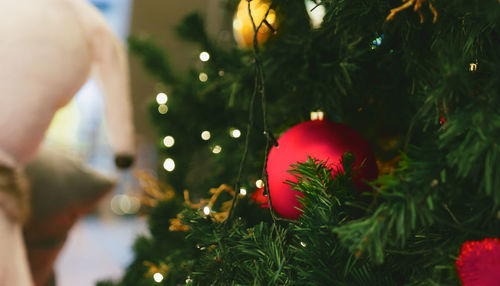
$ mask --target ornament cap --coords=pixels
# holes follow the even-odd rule
[[[313,120],[323,120],[324,118],[324,112],[320,110],[316,111],[312,111],[310,114],[310,119]]]

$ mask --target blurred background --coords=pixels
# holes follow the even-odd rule
[[[138,171],[145,172],[155,175],[157,168],[156,146],[160,145],[161,139],[157,137],[149,121],[148,107],[163,90],[151,77],[147,75],[139,62],[132,56],[130,62],[132,93],[138,152],[138,158],[132,170],[120,171],[114,166],[113,155],[107,136],[103,113],[103,102],[99,88],[93,81],[89,81],[69,104],[58,112],[48,133],[45,144],[76,156],[96,171],[116,179],[118,183],[111,194],[101,201],[96,212],[79,221],[72,229],[62,251],[57,260],[55,269],[57,286],[90,286],[103,279],[122,277],[125,268],[133,258],[132,247],[135,236],[147,233],[146,221],[137,214],[139,208],[139,188],[134,173]],[[189,12],[198,11],[205,17],[209,34],[213,36],[227,39],[231,37],[230,31],[223,29],[229,24],[220,0],[159,1],[155,0],[82,0],[90,2],[102,12],[115,33],[125,42],[129,35],[139,36],[144,35],[152,38],[170,54],[173,67],[181,72],[187,68],[199,62],[199,52],[196,48],[178,40],[173,27]]]

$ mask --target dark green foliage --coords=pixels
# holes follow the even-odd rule
[[[274,0],[273,5],[277,12],[279,24],[277,34],[261,47],[258,56],[264,72],[268,125],[275,135],[308,118],[309,111],[323,109],[329,119],[344,122],[360,132],[372,145],[378,159],[386,162],[398,155],[402,156],[394,170],[372,182],[373,192],[361,194],[352,184],[352,154],[344,155],[341,169],[332,174],[327,163],[312,159],[292,165],[297,182],[289,182],[292,188],[307,195],[302,199],[304,213],[296,223],[272,219],[269,212],[258,208],[247,198],[240,200],[233,219],[221,223],[197,210],[184,209],[183,221],[192,228],[187,234],[168,231],[168,219],[174,217],[178,209],[161,203],[150,215],[151,237],[140,237],[135,246],[136,258],[121,283],[101,285],[156,285],[146,274],[145,260],[169,265],[163,285],[191,284],[196,285],[460,285],[454,264],[463,241],[499,236],[500,184],[500,76],[500,4],[496,1],[433,1],[439,15],[435,25],[426,3],[422,8],[424,24],[412,8],[401,12],[390,22],[384,21],[390,9],[402,4],[398,0],[323,0],[320,4],[327,8],[323,23],[319,30],[311,27],[302,1]],[[248,106],[254,87],[255,67],[254,50],[242,50],[215,41],[206,34],[202,17],[195,14],[186,17],[177,30],[183,39],[199,45],[201,51],[209,51],[211,60],[184,74],[173,73],[163,53],[148,40],[131,39],[130,46],[152,73],[169,89],[169,113],[159,116],[154,105],[153,119],[161,135],[173,135],[177,144],[171,149],[161,149],[163,154],[176,160],[176,172],[165,175],[164,180],[180,191],[187,188],[197,197],[206,197],[208,188],[235,182],[240,158],[244,150],[243,141],[227,136],[230,127],[244,131],[248,122]],[[242,176],[242,186],[251,192],[256,179],[261,177],[265,140],[263,134],[262,106],[258,97],[248,152],[249,157]],[[202,130],[210,130],[213,138],[207,142],[199,138]],[[211,154],[211,148],[216,145],[222,146],[222,154]],[[208,82],[199,82],[198,75],[201,71],[208,75]],[[234,9],[239,1],[227,1],[227,9]],[[469,71],[471,63],[477,63],[477,72]]]

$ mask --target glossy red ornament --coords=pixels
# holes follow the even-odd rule
[[[456,261],[457,272],[462,282],[463,286],[487,286],[500,285],[500,240],[496,238],[487,238],[481,241],[468,241],[463,243],[459,257]]]
[[[258,188],[252,193],[251,197],[252,201],[253,201],[257,204],[259,208],[269,208],[268,197],[263,194],[264,190],[264,188],[260,187],[262,188]]]
[[[290,219],[297,219],[303,211],[296,208],[301,206],[296,196],[304,196],[300,192],[292,190],[289,185],[285,184],[286,180],[295,181],[294,177],[288,172],[291,164],[307,161],[308,156],[313,158],[328,162],[328,166],[334,170],[341,169],[340,160],[344,152],[352,152],[355,156],[355,167],[360,166],[365,159],[364,165],[354,179],[354,183],[362,190],[370,190],[369,186],[365,184],[363,180],[369,181],[375,179],[378,173],[375,157],[368,143],[356,132],[346,125],[326,120],[312,120],[296,125],[283,134],[278,141],[279,146],[271,148],[267,165],[268,179],[273,209],[282,217]]]

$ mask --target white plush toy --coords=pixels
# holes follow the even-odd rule
[[[135,152],[133,135],[132,112],[129,94],[128,64],[124,48],[111,32],[98,10],[84,0],[0,0],[0,166],[15,169],[21,168],[33,158],[56,111],[71,99],[91,74],[96,75],[103,89],[105,97],[105,110],[112,147],[117,155],[117,165],[124,167],[130,165]],[[26,264],[23,252],[18,250],[22,240],[19,221],[8,219],[11,215],[5,206],[9,204],[0,196],[0,238],[0,280],[0,285],[14,285],[18,286],[31,285],[30,278],[26,276]],[[0,184],[0,193],[15,193],[15,190],[5,190]],[[0,176],[0,182],[5,179]]]

